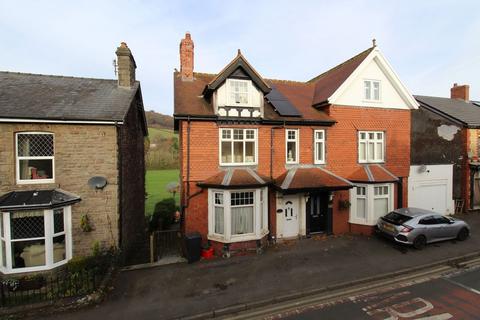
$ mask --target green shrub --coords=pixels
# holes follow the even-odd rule
[[[159,230],[164,230],[169,228],[174,221],[174,215],[176,210],[175,201],[173,198],[167,198],[157,203],[155,206],[154,212],[150,221],[149,226],[150,231]]]

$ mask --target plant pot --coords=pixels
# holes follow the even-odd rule
[[[214,252],[213,247],[211,247],[207,249],[202,249],[201,256],[205,259],[212,259],[214,256]]]

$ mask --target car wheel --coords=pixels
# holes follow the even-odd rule
[[[462,228],[459,232],[457,236],[457,238],[459,241],[463,241],[467,239],[469,235],[469,230],[466,228]]]
[[[421,235],[415,238],[413,242],[413,246],[415,249],[419,249],[419,250],[424,248],[425,246],[427,241],[425,236]]]

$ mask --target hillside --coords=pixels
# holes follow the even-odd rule
[[[149,136],[149,141],[148,152],[146,156],[146,162],[147,170],[157,169],[174,169],[178,168],[178,136],[173,130],[173,117],[152,111],[147,111],[146,114]]]
[[[146,111],[146,118],[148,127],[151,128],[168,129],[173,130],[174,122],[173,117],[169,115],[165,115],[152,110],[150,111]]]

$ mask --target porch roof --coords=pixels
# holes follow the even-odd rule
[[[274,185],[280,191],[284,193],[294,193],[304,191],[335,190],[349,189],[353,187],[353,184],[346,179],[339,176],[321,167],[296,167],[291,169],[290,169],[276,179]]]
[[[13,191],[3,195],[0,198],[0,211],[4,212],[13,210],[18,211],[25,210],[46,209],[50,209],[72,204],[81,201],[81,198],[78,196],[60,189],[54,189],[50,190],[41,190],[19,191]]]
[[[201,182],[197,183],[198,186],[203,187],[213,187],[226,189],[239,188],[254,187],[258,187],[265,186],[271,183],[271,181],[269,178],[262,175],[250,168],[229,168],[218,173],[212,176]]]
[[[396,182],[400,179],[384,167],[378,164],[367,164],[361,166],[348,177],[349,180],[353,182],[376,183],[392,182]]]

